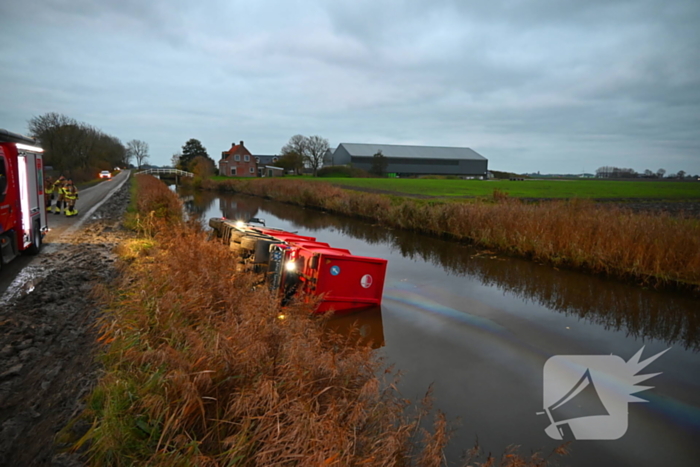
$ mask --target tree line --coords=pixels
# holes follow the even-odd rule
[[[46,166],[51,166],[56,171],[72,178],[77,181],[82,181],[94,178],[96,173],[101,170],[111,170],[115,167],[127,167],[131,166],[131,160],[135,159],[139,168],[148,158],[148,144],[139,140],[131,140],[125,146],[117,137],[110,135],[91,125],[81,122],[62,114],[53,112],[31,118],[28,123],[30,135],[38,140],[44,150],[44,162]]]
[[[636,172],[634,169],[628,168],[620,168],[612,166],[606,166],[596,169],[596,178],[648,178],[650,179],[655,178],[660,179],[664,178],[679,179],[683,179],[687,177],[691,177],[691,175],[682,170],[674,174],[670,174],[666,176],[666,170],[662,168],[655,171],[648,169],[641,173]]]

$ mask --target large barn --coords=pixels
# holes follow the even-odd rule
[[[393,173],[402,177],[424,175],[451,175],[465,177],[482,177],[486,178],[488,170],[488,160],[476,152],[469,148],[420,146],[378,144],[341,143],[331,156],[333,165],[348,165],[370,171],[372,167],[374,155],[381,151],[387,162],[386,173]],[[325,161],[326,165],[330,165],[327,156]]]

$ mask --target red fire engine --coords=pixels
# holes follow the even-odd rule
[[[281,297],[283,304],[298,292],[323,296],[316,312],[321,313],[331,310],[339,312],[381,305],[387,263],[385,259],[356,256],[346,249],[335,248],[314,238],[284,231],[221,218],[212,218],[209,222],[215,233],[233,250],[238,252],[245,264],[251,265],[253,270],[265,274],[267,285]]]
[[[34,139],[0,129],[0,265],[9,262],[22,252],[37,254],[41,248],[43,236],[48,230],[44,196],[44,186],[42,150]]]

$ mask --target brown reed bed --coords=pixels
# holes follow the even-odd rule
[[[218,242],[211,242],[196,224],[179,223],[180,205],[175,195],[150,176],[137,177],[137,208],[130,213],[133,225],[141,234],[120,245],[121,273],[118,283],[99,292],[107,308],[100,322],[100,340],[104,346],[104,373],[82,417],[91,423],[90,431],[74,445],[87,450],[90,465],[215,466],[353,466],[447,465],[442,453],[451,433],[444,415],[436,413],[430,430],[425,429],[431,402],[428,395],[413,416],[408,416],[410,402],[400,397],[395,386],[395,376],[373,357],[371,347],[358,344],[357,336],[332,334],[311,311],[312,304],[297,302],[281,310],[277,300],[250,275],[237,272],[235,255]],[[464,465],[547,465],[547,460],[539,456],[524,458],[509,450],[499,459],[488,456],[483,463],[478,462],[478,449],[471,449]],[[565,448],[558,448],[552,455],[564,454]]]
[[[670,286],[700,291],[700,222],[696,219],[675,218],[667,214],[635,213],[627,210],[596,205],[593,201],[579,199],[526,204],[503,193],[495,193],[491,199],[464,201],[426,201],[344,190],[326,183],[274,178],[244,180],[204,181],[203,188],[244,193],[370,220],[389,227],[400,228],[471,242],[480,246],[547,263],[625,279],[653,286]]]

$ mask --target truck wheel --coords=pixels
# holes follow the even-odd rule
[[[39,223],[35,222],[34,227],[32,230],[32,244],[27,250],[27,254],[34,255],[38,254],[42,246],[42,235],[40,229]]]
[[[245,249],[253,251],[255,250],[255,245],[259,239],[259,237],[247,236],[242,238],[240,244],[243,249]]]
[[[245,235],[243,232],[236,231],[232,231],[230,237],[230,243],[239,243],[241,242],[241,238]]]
[[[241,247],[248,250],[255,251],[256,243],[260,240],[269,240],[272,238],[266,235],[256,234],[248,234],[243,236],[240,240]]]

